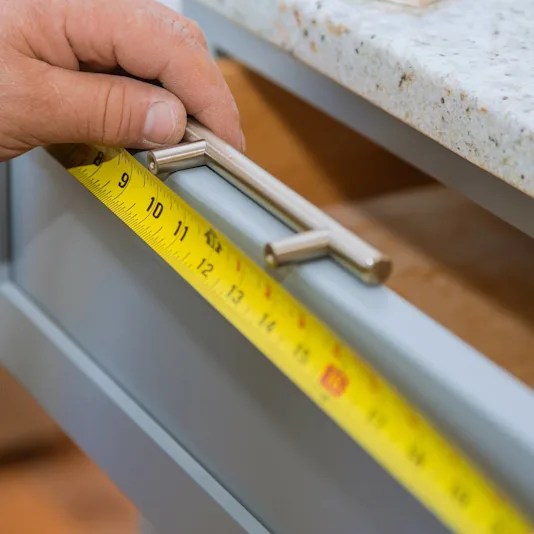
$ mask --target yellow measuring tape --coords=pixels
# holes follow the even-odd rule
[[[534,532],[527,520],[462,454],[447,442],[430,424],[360,357],[282,287],[180,198],[124,150],[108,149],[85,145],[58,145],[47,149],[69,172],[146,243],[286,375],[334,421],[453,531],[464,534],[525,534]]]

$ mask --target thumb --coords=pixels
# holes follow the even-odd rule
[[[46,74],[42,88],[47,94],[44,99],[46,106],[42,113],[34,114],[35,124],[31,124],[29,130],[37,138],[46,143],[81,142],[132,148],[151,148],[179,142],[184,134],[187,116],[184,106],[177,97],[165,89],[140,81],[119,76],[73,71],[52,67]]]

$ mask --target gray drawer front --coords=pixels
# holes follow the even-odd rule
[[[14,278],[71,337],[207,469],[272,532],[292,534],[307,532],[345,533],[349,531],[369,534],[426,532],[439,534],[445,529],[308,400],[293,385],[117,220],[41,151],[15,162],[13,182],[13,219]],[[278,234],[288,231],[273,221],[271,231]],[[210,171],[200,168],[195,176],[213,178]],[[244,198],[249,205],[246,217],[260,209]],[[259,214],[251,225],[262,223],[264,215]],[[219,197],[221,204],[233,198]]]

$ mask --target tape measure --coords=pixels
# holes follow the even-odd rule
[[[453,531],[463,534],[525,534],[534,532],[526,518],[457,450],[443,438],[433,426],[405,400],[357,354],[263,270],[126,151],[86,145],[56,145],[47,149],[71,174],[146,243],[330,417],[396,479]]]

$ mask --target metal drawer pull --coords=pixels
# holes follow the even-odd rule
[[[297,232],[294,236],[265,245],[266,262],[274,266],[292,262],[299,262],[332,254],[336,260],[353,271],[368,285],[382,284],[387,278],[391,270],[391,261],[379,251],[349,231],[312,204],[228,144],[217,137],[208,129],[193,119],[188,119],[184,142],[174,147],[150,151],[147,156],[149,170],[154,174],[160,175],[206,165],[231,183],[245,194],[273,213]]]

